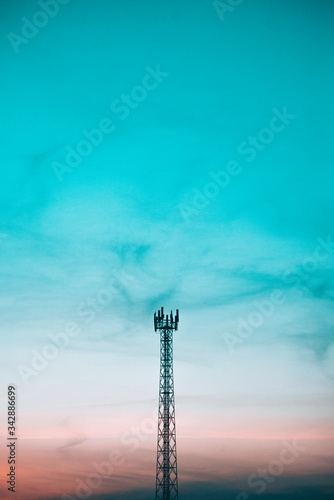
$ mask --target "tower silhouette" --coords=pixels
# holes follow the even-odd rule
[[[172,314],[164,316],[163,306],[158,314],[154,313],[154,327],[156,332],[158,331],[160,335],[160,369],[159,392],[158,427],[157,452],[156,475],[156,500],[178,500],[178,488],[177,465],[176,442],[175,411],[174,380],[173,367],[173,332],[178,329],[179,315],[178,308],[174,319]]]

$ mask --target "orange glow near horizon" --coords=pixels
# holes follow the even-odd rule
[[[41,497],[48,498],[65,494],[75,496],[76,488],[84,485],[94,493],[103,493],[127,490],[134,488],[154,488],[155,466],[155,436],[151,435],[136,448],[128,443],[122,445],[116,439],[94,440],[87,440],[79,443],[74,440],[64,445],[63,440],[51,439],[47,440],[21,439],[19,443],[20,459],[18,464],[19,478],[17,486],[16,500],[36,500]],[[220,482],[248,477],[252,473],[279,457],[284,444],[281,439],[203,438],[192,439],[179,436],[178,453],[179,477],[181,482],[202,481]],[[297,442],[304,449],[293,462],[286,467],[284,474],[288,476],[303,476],[307,474],[331,474],[330,461],[334,459],[334,440],[316,439],[304,439]],[[6,488],[2,483],[0,487],[1,498],[6,498]],[[6,467],[1,467],[2,478],[7,472]],[[105,473],[110,473],[110,477],[101,477]]]

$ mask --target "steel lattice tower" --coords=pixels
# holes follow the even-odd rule
[[[175,403],[174,390],[173,357],[173,331],[178,329],[179,315],[178,309],[174,319],[172,314],[165,316],[162,307],[158,314],[154,313],[154,329],[160,333],[160,371],[159,394],[158,428],[157,451],[156,478],[156,500],[178,500],[177,456],[176,451]]]

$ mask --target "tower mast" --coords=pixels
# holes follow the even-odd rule
[[[158,428],[157,451],[156,478],[156,500],[178,500],[177,456],[176,451],[175,405],[173,363],[173,332],[178,329],[179,315],[178,308],[174,319],[172,311],[169,315],[165,315],[162,307],[157,314],[154,312],[154,327],[156,332],[160,333],[160,369],[159,392]]]

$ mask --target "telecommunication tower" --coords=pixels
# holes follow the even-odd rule
[[[178,487],[176,443],[175,410],[174,382],[173,365],[173,332],[178,330],[179,314],[178,308],[174,319],[172,314],[164,316],[163,306],[156,315],[154,312],[154,330],[160,334],[160,369],[159,392],[158,428],[157,451],[156,478],[156,500],[178,500]]]

